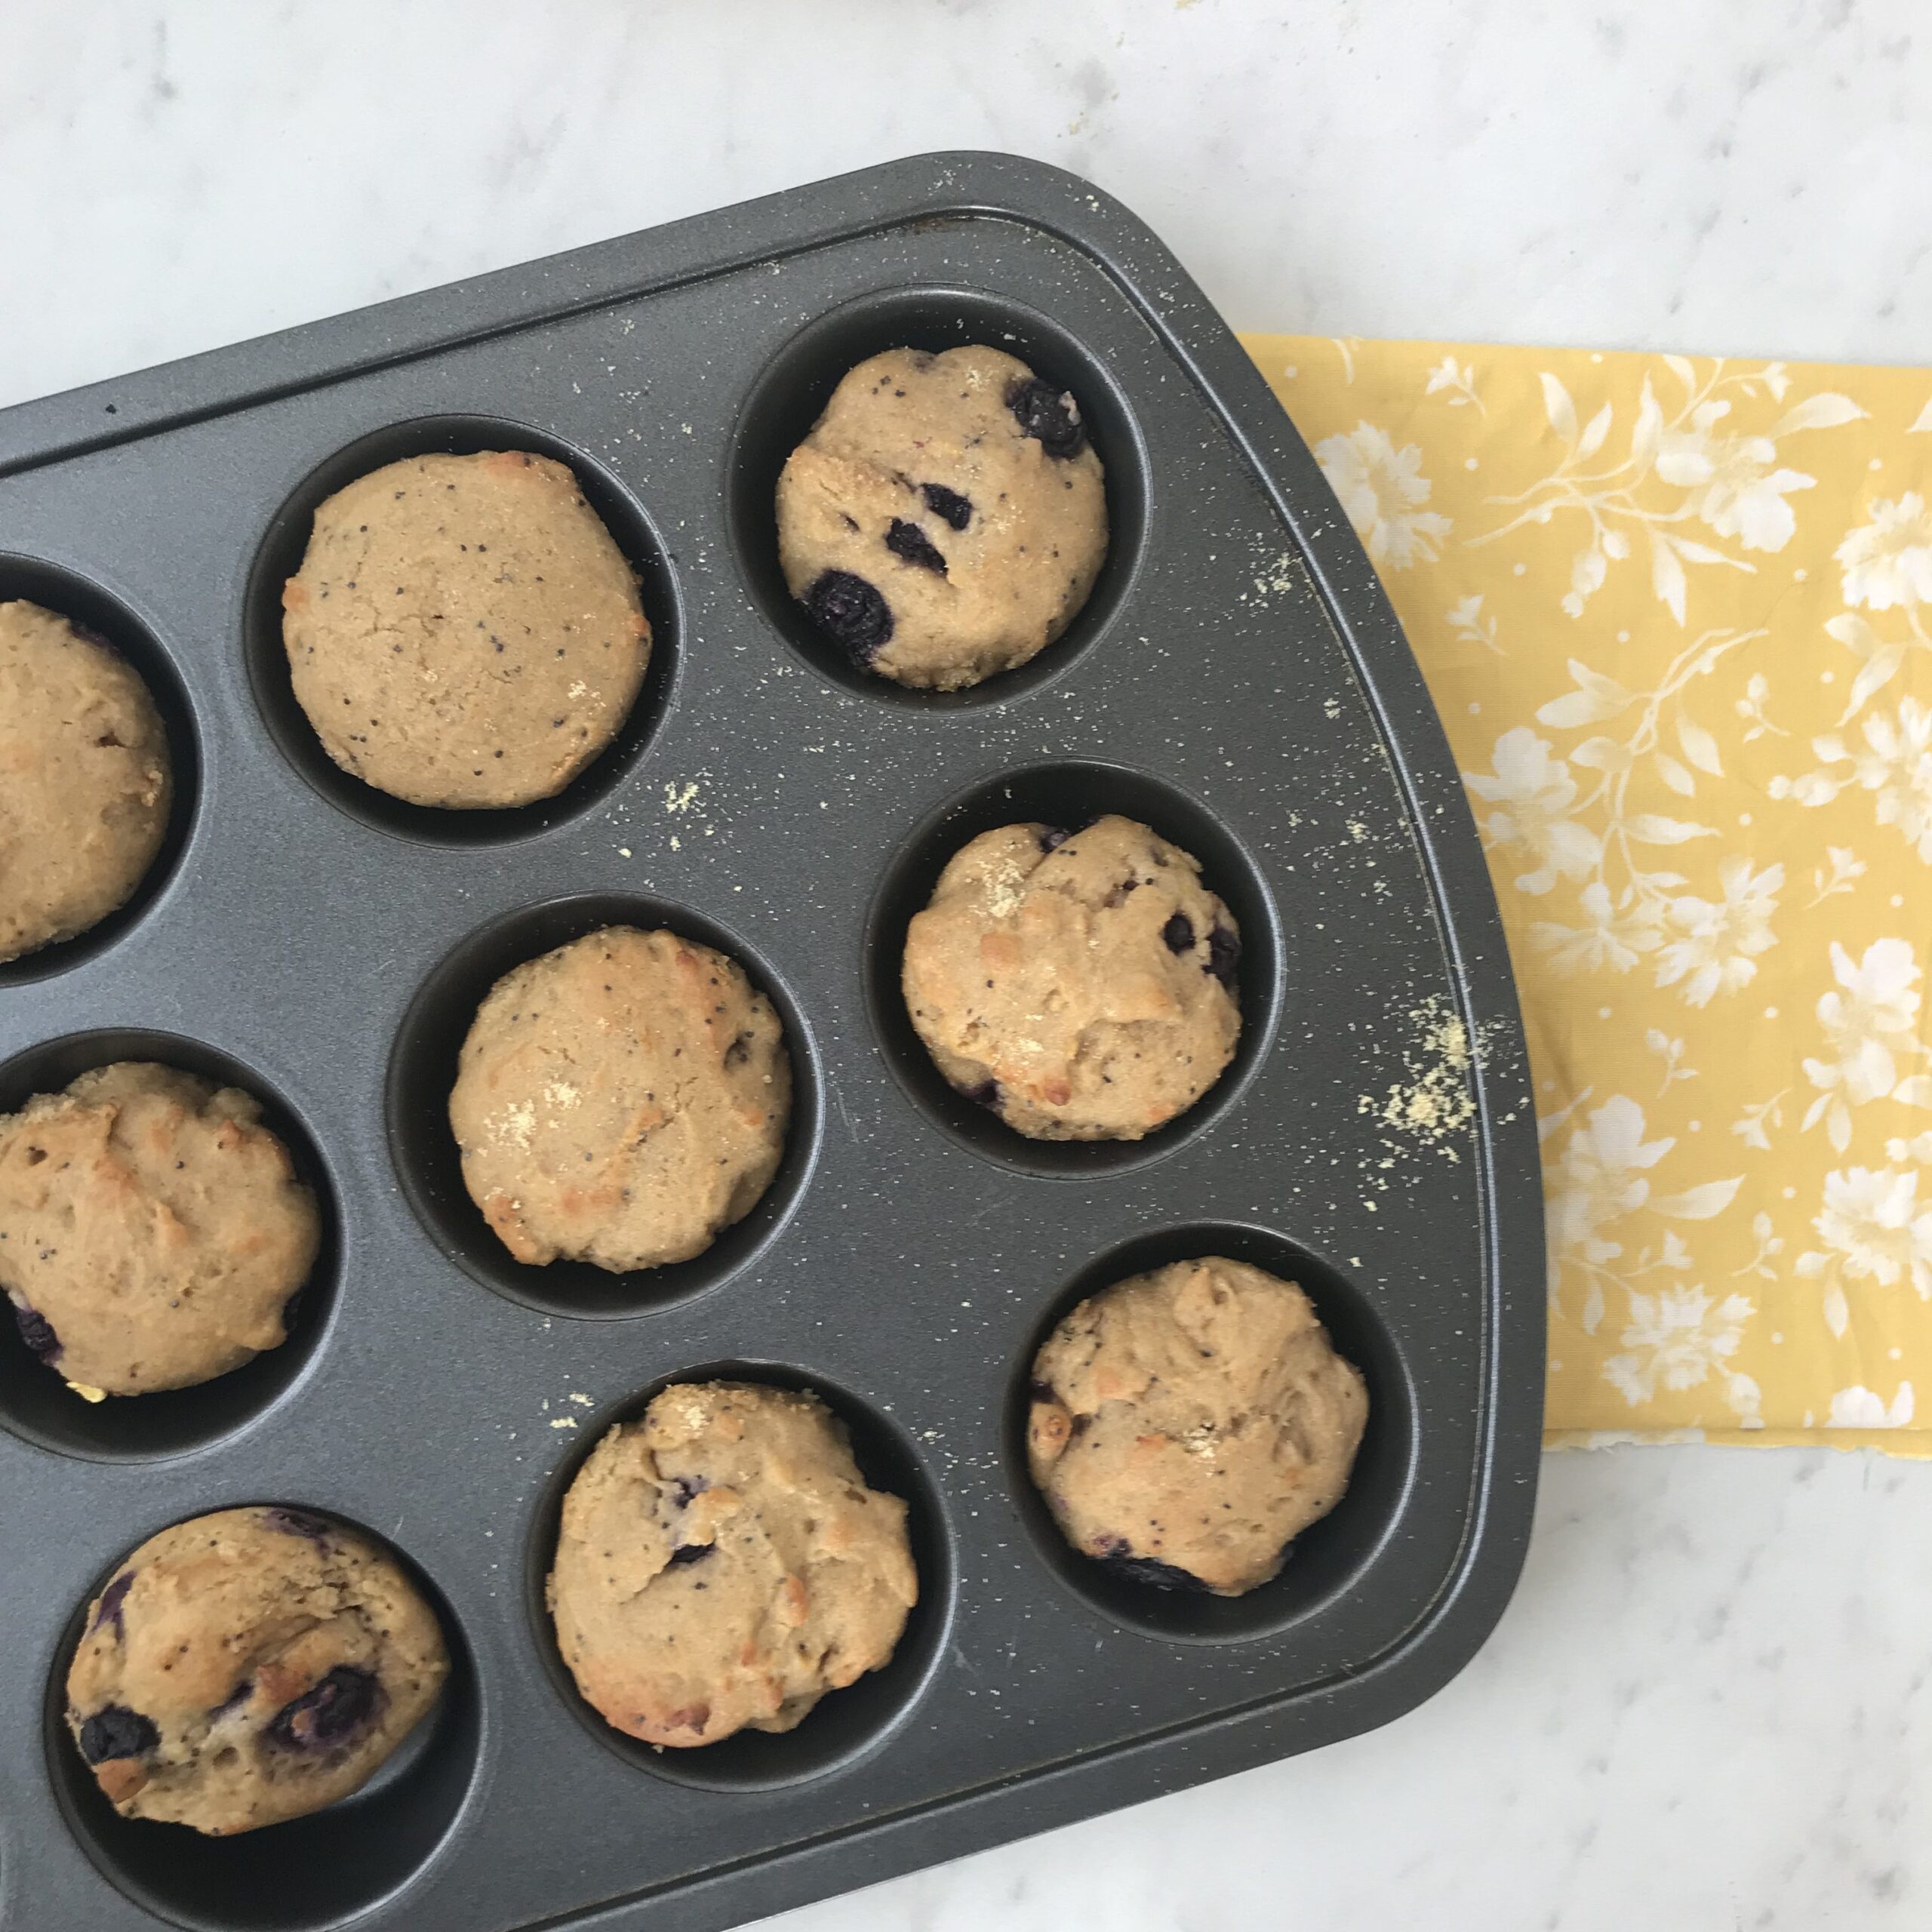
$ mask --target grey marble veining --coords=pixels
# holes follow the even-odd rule
[[[1919,0],[1647,0],[1595,9],[1529,0],[1422,0],[1372,7],[1341,0],[843,0],[829,8],[761,0],[646,5],[636,0],[426,0],[236,7],[226,0],[83,1],[0,9],[0,248],[14,297],[0,330],[0,400],[14,400],[904,152],[952,145],[1011,148],[1070,166],[1121,195],[1165,235],[1237,326],[1899,359],[1922,355],[1932,285],[1927,204],[1932,174],[1932,32]]]
[[[22,2],[0,12],[0,402],[23,398],[907,152],[954,145],[1011,148],[1075,168],[1121,195],[1164,235],[1238,327],[1924,361],[1932,296],[1932,17],[1920,0],[1644,0],[1594,8],[1515,0],[714,0],[702,6],[620,0],[333,0],[330,5]],[[1494,1641],[1436,1701],[1380,1734],[793,1915],[786,1932],[1198,1931],[1307,1925],[1327,1932],[1914,1928],[1932,1923],[1931,1468],[1810,1454],[1670,1450],[1550,1459],[1527,1575]]]

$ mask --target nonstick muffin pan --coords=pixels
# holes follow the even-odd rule
[[[0,1921],[10,1928],[409,1927],[411,1932],[721,1925],[1364,1730],[1414,1706],[1454,1675],[1494,1625],[1516,1576],[1530,1519],[1542,1383],[1542,1242],[1534,1127],[1508,962],[1471,819],[1418,672],[1345,518],[1257,375],[1173,259],[1131,216],[1073,177],[1008,157],[913,158],[0,414],[0,597],[26,595],[93,625],[141,667],[169,725],[180,801],[168,847],[134,902],[94,933],[0,968],[0,1107],[109,1060],[145,1055],[245,1084],[262,1098],[324,1206],[324,1254],[285,1347],[200,1389],[89,1406],[0,1337]],[[815,1389],[849,1421],[868,1477],[908,1499],[924,1595],[890,1667],[830,1697],[795,1732],[660,1755],[619,1737],[577,1700],[551,1639],[541,1590],[562,1491],[595,1438],[670,1379],[722,1371]],[[352,475],[406,453],[508,447],[565,460],[640,572],[656,641],[645,690],[620,740],[558,798],[508,813],[438,813],[374,793],[329,764],[292,700],[277,603],[318,500]],[[114,1816],[60,1724],[62,1679],[82,1605],[125,1551],[174,1520],[251,1500],[329,1511],[386,1538],[414,1568],[445,1621],[454,1665],[439,1711],[361,1795],[309,1819],[225,1841]],[[778,1004],[794,1058],[797,1101],[784,1167],[755,1211],[699,1259],[634,1277],[512,1263],[463,1195],[441,1110],[475,999],[508,966],[614,919],[666,925],[731,951]],[[847,368],[880,348],[981,341],[1074,390],[1106,466],[1112,544],[1094,595],[1066,637],[1017,672],[944,697],[859,673],[808,629],[780,580],[771,503],[778,467]],[[1166,1593],[1114,1577],[1063,1544],[1026,1479],[1020,1439],[1029,1362],[1043,1333],[1081,1293],[1177,1257],[1218,1251],[1300,1280],[1369,1385],[1373,1411],[1350,1491],[1268,1586],[1238,1601]],[[1142,819],[1195,854],[1241,924],[1244,1030],[1237,1060],[1200,1106],[1138,1144],[1024,1142],[937,1078],[897,995],[899,946],[944,860],[975,832],[1020,817],[1072,826],[1110,810]]]

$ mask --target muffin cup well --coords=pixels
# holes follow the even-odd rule
[[[315,1263],[288,1308],[286,1340],[229,1373],[186,1388],[89,1401],[30,1352],[5,1296],[0,1294],[0,1424],[47,1449],[100,1461],[143,1461],[183,1454],[230,1435],[281,1401],[300,1380],[321,1345],[334,1315],[340,1275],[341,1228],[335,1188],[315,1139],[291,1104],[254,1069],[213,1046],[168,1033],[124,1027],[69,1035],[31,1048],[0,1065],[0,1113],[17,1112],[34,1095],[59,1092],[82,1072],[118,1061],[152,1061],[247,1091],[261,1103],[263,1121],[285,1145],[297,1176],[315,1196],[321,1235]]]
[[[1272,1636],[1355,1589],[1387,1542],[1411,1482],[1417,1431],[1414,1390],[1401,1350],[1370,1300],[1346,1274],[1303,1245],[1263,1228],[1229,1223],[1197,1223],[1164,1229],[1132,1238],[1093,1260],[1063,1287],[1010,1372],[1002,1443],[1011,1499],[1041,1559],[1067,1588],[1106,1621],[1159,1639],[1214,1644]],[[1279,1574],[1241,1597],[1225,1598],[1183,1588],[1168,1589],[1124,1577],[1069,1544],[1029,1472],[1026,1443],[1032,1364],[1040,1348],[1077,1303],[1117,1283],[1180,1261],[1213,1256],[1244,1262],[1304,1289],[1338,1352],[1362,1373],[1369,1392],[1367,1423],[1346,1492],[1332,1511],[1294,1538]]]
[[[636,1315],[683,1303],[732,1277],[766,1247],[790,1217],[808,1178],[818,1147],[823,1105],[817,1053],[798,1004],[771,966],[735,936],[690,909],[635,894],[597,894],[554,900],[512,912],[468,937],[431,972],[408,1010],[391,1052],[385,1103],[391,1155],[404,1192],[433,1241],[475,1279],[512,1300],[547,1314],[599,1319]],[[588,1262],[560,1260],[540,1267],[517,1261],[491,1228],[466,1189],[448,1109],[462,1046],[483,998],[506,972],[557,947],[614,924],[670,931],[734,958],[778,1011],[793,1076],[791,1115],[780,1167],[756,1204],[698,1256],[659,1267],[617,1274]]]
[[[682,605],[666,551],[641,505],[610,472],[580,449],[531,425],[487,416],[447,414],[403,421],[373,432],[337,451],[312,469],[279,508],[259,542],[248,580],[242,627],[247,672],[263,723],[284,757],[318,793],[361,823],[402,838],[448,845],[481,845],[530,838],[576,817],[601,801],[638,761],[669,707],[682,642]],[[417,804],[394,796],[345,771],[326,752],[294,691],[283,635],[282,587],[301,566],[319,505],[346,485],[392,462],[429,454],[470,454],[488,451],[521,451],[547,457],[565,465],[636,575],[652,641],[644,684],[617,734],[591,764],[554,796],[521,806],[492,809],[448,809]]]
[[[157,852],[127,901],[84,931],[0,964],[0,998],[11,986],[29,983],[81,965],[128,934],[165,889],[189,841],[198,801],[200,778],[198,737],[193,709],[173,659],[154,631],[117,597],[74,572],[40,560],[0,553],[0,602],[26,599],[65,618],[112,648],[138,673],[153,700],[165,731],[171,768],[171,797],[168,823]]]
[[[736,1361],[706,1364],[660,1376],[640,1392],[585,1419],[571,1454],[542,1491],[525,1536],[525,1594],[538,1655],[557,1693],[594,1738],[629,1762],[673,1783],[717,1792],[757,1792],[789,1786],[843,1769],[878,1747],[897,1729],[921,1695],[944,1656],[953,1612],[955,1567],[951,1538],[937,1489],[905,1429],[869,1404],[823,1377],[785,1364]],[[918,1597],[890,1661],[844,1688],[829,1692],[793,1730],[776,1734],[746,1730],[706,1746],[661,1749],[619,1731],[582,1697],[559,1650],[545,1591],[559,1534],[564,1497],[595,1447],[614,1425],[638,1419],[660,1391],[672,1384],[721,1380],[758,1383],[817,1395],[848,1428],[858,1469],[869,1486],[900,1497],[908,1504],[907,1532],[918,1577]]]
[[[75,1607],[57,1645],[43,1703],[42,1730],[50,1778],[62,1817],[91,1861],[122,1894],[159,1918],[205,1932],[306,1932],[347,1921],[392,1899],[429,1866],[451,1833],[476,1781],[481,1752],[481,1692],[469,1641],[445,1595],[408,1557],[361,1524],[336,1518],[395,1558],[437,1616],[449,1654],[450,1672],[436,1703],[365,1786],[349,1797],[306,1816],[226,1838],[208,1838],[185,1826],[121,1817],[106,1800],[66,1725],[66,1675],[82,1635],[87,1604],[125,1561],[125,1551],[103,1569]],[[282,1499],[283,1504],[329,1516],[334,1513]]]
[[[740,569],[755,603],[782,638],[819,674],[842,689],[896,704],[939,712],[966,710],[1023,696],[1056,679],[1106,631],[1124,600],[1146,546],[1150,469],[1143,441],[1121,388],[1104,362],[1058,322],[1004,296],[971,289],[924,287],[872,293],[841,306],[809,324],[777,352],[747,395],[734,435],[726,485],[726,515]],[[1024,361],[1038,376],[1075,395],[1091,442],[1104,466],[1109,534],[1107,555],[1088,598],[1060,636],[1026,664],[960,691],[918,690],[859,669],[814,626],[787,587],[779,559],[774,497],[780,473],[848,371],[875,353],[902,346],[936,352],[978,343],[998,349]]]
[[[1054,1178],[1087,1178],[1128,1171],[1165,1157],[1208,1129],[1235,1103],[1271,1046],[1279,1026],[1287,973],[1286,943],[1262,873],[1235,833],[1199,801],[1163,781],[1122,767],[1088,761],[1023,768],[987,779],[940,806],[914,830],[887,870],[868,916],[863,966],[867,1004],[888,1063],[913,1103],[947,1136],[986,1158],[1016,1171]],[[1074,832],[1109,813],[1140,820],[1200,861],[1203,883],[1223,900],[1237,920],[1243,949],[1236,974],[1242,1026],[1232,1060],[1212,1087],[1185,1112],[1140,1140],[1051,1141],[1027,1138],[947,1083],[914,1026],[903,995],[900,974],[909,922],[927,905],[943,868],[971,839],[1004,825],[1035,821]]]

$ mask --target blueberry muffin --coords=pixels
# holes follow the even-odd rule
[[[346,486],[319,506],[303,565],[283,588],[284,638],[295,694],[331,759],[352,775],[408,802],[455,810],[520,806],[555,795],[598,756],[621,728],[642,685],[651,638],[632,569],[565,465],[537,455],[512,451],[414,457],[386,466]]]
[[[1038,379],[1023,361],[995,349],[973,346],[934,354],[902,348],[873,356],[849,372],[780,476],[776,503],[780,561],[788,586],[815,626],[860,667],[912,687],[961,688],[1027,662],[1060,635],[1086,601],[1104,558],[1109,537],[1103,471],[1072,396]]]
[[[1133,1580],[1233,1597],[1256,1589],[1278,1573],[1294,1538],[1333,1509],[1344,1493],[1366,1423],[1368,1399],[1360,1372],[1337,1353],[1303,1291],[1248,1264],[1211,1256],[1122,1281],[1079,1304],[1056,1328],[1035,1358],[1027,1437],[1030,1472],[1070,1545]]]
[[[1072,835],[1036,823],[1004,826],[971,840],[945,867],[928,906],[911,921],[903,960],[903,992],[915,1027],[946,1078],[1029,1138],[1137,1140],[1187,1110],[1212,1086],[1232,1060],[1239,1033],[1239,932],[1231,912],[1202,882],[1196,860],[1137,821],[1108,815]]]
[[[0,602],[0,964],[85,931],[128,901],[154,860],[165,834],[171,798],[171,764],[165,730],[149,691],[137,672],[105,643],[61,617],[28,601]]]
[[[316,1203],[251,1095],[162,1065],[123,1061],[83,1072],[60,1093],[36,1096],[17,1114],[0,1116],[0,1281],[30,1349],[85,1395],[126,1396],[190,1386],[227,1373],[285,1340],[287,1312],[315,1263],[321,1229]]]
[[[250,1506],[200,1516],[163,1531],[131,1553],[93,1603],[66,1678],[68,1728],[102,1791],[123,1816],[185,1825],[209,1835],[229,1835],[312,1813],[357,1791],[390,1756],[434,1705],[449,1666],[438,1621],[395,1560],[371,1539],[334,1521],[297,1510]]]
[[[671,1386],[655,1397],[640,1420],[612,1429],[598,1444],[567,1492],[548,1597],[561,1654],[585,1699],[620,1731],[661,1747],[712,1744],[745,1728],[777,1733],[795,1727],[824,1696],[888,1662],[918,1594],[902,1500],[866,1486],[843,1428],[817,1398],[768,1386],[716,1383]]]
[[[696,1256],[757,1204],[780,1164],[790,1108],[791,1070],[778,1014],[734,960],[669,931],[612,927],[592,934],[512,970],[485,996],[462,1048],[448,1111],[468,1192],[512,1256],[532,1266],[568,1258],[618,1272],[660,1266]]]

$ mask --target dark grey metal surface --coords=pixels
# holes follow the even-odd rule
[[[1460,1669],[1500,1614],[1527,1535],[1541,1398],[1542,1246],[1533,1120],[1507,959],[1472,826],[1420,678],[1345,518],[1239,347],[1166,251],[1121,208],[1072,176],[1009,157],[912,159],[0,414],[0,589],[84,614],[145,665],[168,705],[189,792],[178,851],[112,931],[0,972],[0,1106],[131,1051],[239,1076],[271,1101],[330,1203],[333,1247],[294,1341],[251,1371],[181,1395],[85,1408],[6,1337],[0,1351],[0,1922],[33,1932],[365,1922],[425,1932],[717,1926],[1364,1730],[1414,1706]],[[549,1643],[538,1589],[559,1488],[599,1430],[671,1374],[745,1364],[821,1389],[852,1418],[868,1471],[913,1501],[926,1597],[891,1670],[829,1700],[797,1734],[678,1755],[632,1750],[576,1703]],[[566,454],[644,571],[658,656],[636,728],[571,794],[501,823],[395,807],[327,766],[288,702],[273,596],[323,488],[405,450],[499,444]],[[360,1798],[312,1820],[224,1843],[115,1819],[94,1795],[57,1720],[74,1608],[128,1546],[181,1516],[253,1499],[330,1509],[390,1538],[440,1594],[460,1665],[434,1730]],[[504,966],[612,915],[658,918],[727,942],[782,1003],[801,1079],[792,1155],[766,1206],[713,1255],[656,1278],[515,1269],[460,1198],[440,1113],[466,999]],[[1114,554],[1089,614],[1033,668],[955,700],[919,699],[841,672],[801,632],[776,579],[768,495],[778,462],[846,365],[876,347],[977,339],[1011,347],[1078,392],[1109,469]],[[1220,1248],[1300,1272],[1372,1384],[1371,1429],[1350,1494],[1266,1589],[1232,1605],[1109,1586],[1057,1542],[1016,1457],[1016,1397],[1041,1328],[1080,1288],[1175,1254]],[[1006,814],[1070,818],[1118,808],[1198,853],[1244,928],[1243,1056],[1208,1103],[1140,1148],[1060,1151],[1020,1143],[933,1081],[891,991],[903,922],[949,850]],[[1481,1043],[1469,1125],[1439,1143],[1386,1125],[1386,1095],[1418,1077],[1430,1024],[1454,1014]]]

